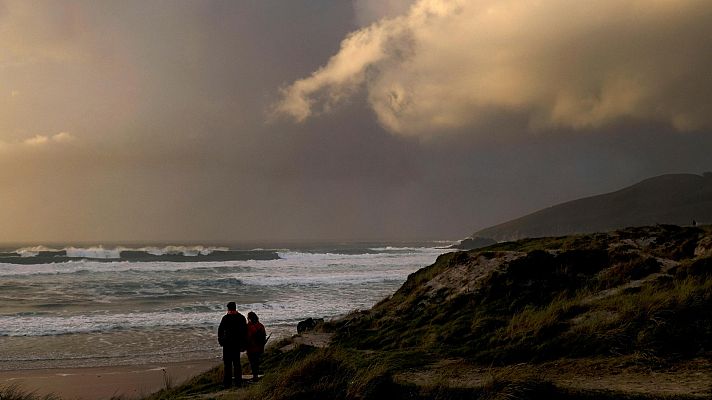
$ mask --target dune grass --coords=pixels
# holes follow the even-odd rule
[[[35,392],[29,392],[17,385],[13,384],[9,385],[0,385],[0,400],[60,400],[60,397],[54,394],[40,395]]]
[[[400,361],[413,367],[413,354],[406,355],[395,352],[365,354],[346,349],[329,348],[314,350],[305,357],[284,368],[272,371],[261,381],[247,388],[225,392],[216,391],[216,398],[227,400],[268,400],[299,399],[368,400],[372,399],[405,400],[435,399],[446,400],[475,399],[550,399],[554,400],[593,399],[611,400],[615,399],[632,400],[692,400],[700,397],[685,395],[668,395],[620,392],[612,390],[586,390],[561,387],[550,381],[529,373],[520,373],[517,369],[499,368],[494,370],[480,386],[464,387],[450,384],[447,379],[435,378],[431,381],[414,384],[396,379],[394,373],[404,367],[395,365]],[[175,399],[188,398],[189,388],[176,391],[165,397]],[[422,363],[426,358],[418,358]]]

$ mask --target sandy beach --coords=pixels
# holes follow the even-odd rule
[[[177,363],[157,364],[134,366],[100,367],[59,369],[46,369],[11,371],[0,371],[0,385],[5,386],[15,384],[20,386],[23,390],[44,394],[53,393],[66,400],[73,399],[91,400],[98,399],[109,399],[113,396],[121,396],[127,399],[135,399],[159,390],[165,386],[165,376],[169,377],[172,384],[176,385],[219,364],[220,360],[212,359]]]

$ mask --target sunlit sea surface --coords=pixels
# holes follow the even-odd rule
[[[181,246],[130,248],[111,247],[63,248],[30,247],[0,250],[0,370],[146,364],[219,358],[221,354],[216,338],[217,326],[228,301],[236,301],[240,312],[256,311],[274,340],[296,333],[296,323],[308,317],[334,318],[356,309],[366,309],[393,293],[411,273],[434,262],[449,243],[436,242],[401,245],[373,244],[348,244],[281,249],[236,250],[225,247]]]

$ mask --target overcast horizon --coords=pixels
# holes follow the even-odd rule
[[[0,1],[0,243],[20,243],[213,242],[236,243],[435,240],[464,238],[472,232],[562,202],[616,190],[654,176],[670,173],[701,173],[712,170],[712,3],[699,0],[600,0],[572,6],[568,1],[461,0],[245,1]]]

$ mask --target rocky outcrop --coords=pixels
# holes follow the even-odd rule
[[[481,237],[469,237],[462,240],[458,243],[449,247],[450,249],[467,250],[472,250],[481,248],[492,245],[497,243],[494,239]]]
[[[705,237],[698,242],[694,252],[695,257],[712,257],[712,237],[707,236],[709,237]]]
[[[305,332],[314,330],[319,326],[324,324],[324,319],[322,318],[315,319],[311,317],[299,322],[297,326],[297,334],[301,334]]]

